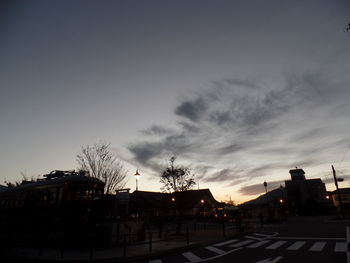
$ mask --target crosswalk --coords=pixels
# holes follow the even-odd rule
[[[298,250],[307,242],[305,241],[297,241],[295,242],[286,249],[288,250]]]
[[[245,241],[241,241],[241,242],[230,245],[229,247],[242,247],[255,241],[253,240],[243,240]]]
[[[332,241],[328,242],[322,241],[323,242],[315,241],[300,241],[272,240],[268,240],[258,241],[253,243],[249,242],[250,244],[246,246],[244,245],[248,244],[248,239],[247,241],[243,241],[239,243],[234,247],[256,248],[260,248],[264,246],[264,248],[269,250],[273,250],[281,248],[288,250],[296,251],[302,249],[313,252],[322,252],[325,248],[328,243],[331,251],[336,252],[346,252],[346,242],[338,242]],[[231,245],[232,248],[235,245]]]
[[[282,246],[286,243],[288,242],[286,241],[277,241],[275,242],[270,245],[265,248],[267,249],[276,249]]]
[[[194,262],[202,260],[201,259],[200,257],[191,252],[186,252],[182,254],[185,258],[187,258],[190,262]]]
[[[326,242],[316,242],[310,247],[309,251],[315,251],[319,252],[323,250],[326,244]]]
[[[240,239],[232,239],[201,248],[202,252],[197,250],[181,253],[180,256],[184,259],[183,262],[199,262],[208,260],[242,249],[255,249],[278,250],[297,251],[301,250],[311,252],[321,252],[325,251],[337,253],[340,252],[347,252],[347,247],[346,242],[341,240],[315,240],[317,239],[295,240],[291,239],[287,240],[280,240],[277,238],[273,238],[270,236],[256,233],[253,237],[249,236],[246,236]],[[149,263],[161,263],[166,262],[161,259],[150,260]],[[207,255],[207,256],[201,255],[201,253]],[[208,252],[211,256],[208,258]],[[207,253],[203,253],[204,250]]]
[[[213,246],[209,246],[205,247],[205,248],[217,254],[222,254],[226,253],[226,251],[219,249]]]

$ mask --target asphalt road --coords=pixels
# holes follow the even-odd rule
[[[171,254],[143,262],[156,263],[208,262],[211,263],[215,262],[222,263],[231,262],[254,263],[302,263],[307,262],[330,263],[346,263],[346,227],[350,222],[343,222],[331,220],[326,217],[293,217],[286,224],[278,225],[268,225],[263,228],[258,229],[253,233],[239,238],[235,238],[193,249],[188,251]]]

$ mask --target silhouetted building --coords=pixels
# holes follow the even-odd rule
[[[303,169],[299,169],[295,168],[297,169],[293,169],[289,171],[289,172],[291,176],[292,181],[301,181],[306,180],[305,175],[305,171],[304,173]]]
[[[167,193],[156,192],[144,191],[135,191],[130,194],[130,213],[138,217],[146,218],[150,218],[156,216],[164,215],[165,216],[171,215],[172,208],[172,204],[171,200],[172,198],[171,194]]]
[[[335,207],[339,207],[340,205],[340,197],[342,202],[342,203],[344,207],[350,208],[350,188],[339,188],[339,189],[332,192],[331,191],[331,196],[333,203]]]
[[[195,215],[207,216],[215,213],[216,210],[220,203],[214,199],[209,189],[202,189],[200,190],[194,190],[170,193],[139,191],[134,191],[130,196],[131,213],[136,214],[141,217],[164,216],[173,216],[177,215],[188,216],[197,216]]]
[[[254,218],[258,218],[260,214],[264,216],[264,221],[269,220],[269,221],[278,220],[283,220],[286,210],[287,191],[286,191],[285,187],[280,186],[280,187],[272,190],[252,200],[246,202],[240,205],[240,207],[246,215]]]
[[[104,183],[98,179],[86,176],[84,172],[66,171],[60,171],[56,170],[35,181],[24,181],[20,185],[11,187],[1,187],[0,192],[0,234],[5,235],[15,235],[20,241],[20,238],[32,238],[36,235],[46,236],[48,239],[54,236],[64,236],[69,240],[86,236],[89,230],[98,223],[105,221],[105,215],[104,211],[110,208],[105,206],[102,199],[103,195]]]
[[[304,170],[296,168],[289,171],[291,176],[291,180],[285,181],[287,192],[289,209],[293,212],[298,213],[308,213],[317,212],[321,210],[329,201],[326,199],[327,193],[325,185],[320,178],[314,179],[306,179]]]
[[[125,188],[127,189],[120,189],[116,191],[116,196],[115,194],[116,200],[117,216],[118,218],[123,217],[125,217],[129,215],[129,211],[130,195],[130,188]]]
[[[207,216],[215,214],[217,208],[219,207],[220,203],[215,200],[209,189],[202,189],[198,190],[194,190],[179,192],[174,193],[176,205],[177,205],[181,213],[186,216],[191,216],[195,215],[200,216]]]

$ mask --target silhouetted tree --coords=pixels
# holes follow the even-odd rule
[[[169,161],[169,166],[165,168],[165,170],[161,173],[161,177],[160,181],[163,185],[161,189],[166,192],[170,192],[185,191],[192,189],[196,183],[195,184],[194,176],[188,167],[180,166],[175,166],[174,162],[175,164],[176,157],[171,157]]]
[[[124,187],[126,182],[126,171],[121,161],[117,158],[116,154],[112,152],[110,148],[110,144],[101,142],[95,144],[92,146],[88,145],[82,147],[81,151],[77,155],[77,161],[79,164],[79,169],[89,172],[90,176],[94,177],[99,179],[105,183],[105,187],[104,189],[105,193],[110,194],[114,192],[114,190],[119,189]]]

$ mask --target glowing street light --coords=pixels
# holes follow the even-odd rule
[[[138,181],[140,177],[140,175],[138,171],[138,170],[137,168],[135,175],[134,175],[136,179],[136,191],[138,191]]]
[[[200,201],[202,205],[203,203],[204,205],[204,200],[203,199]]]

